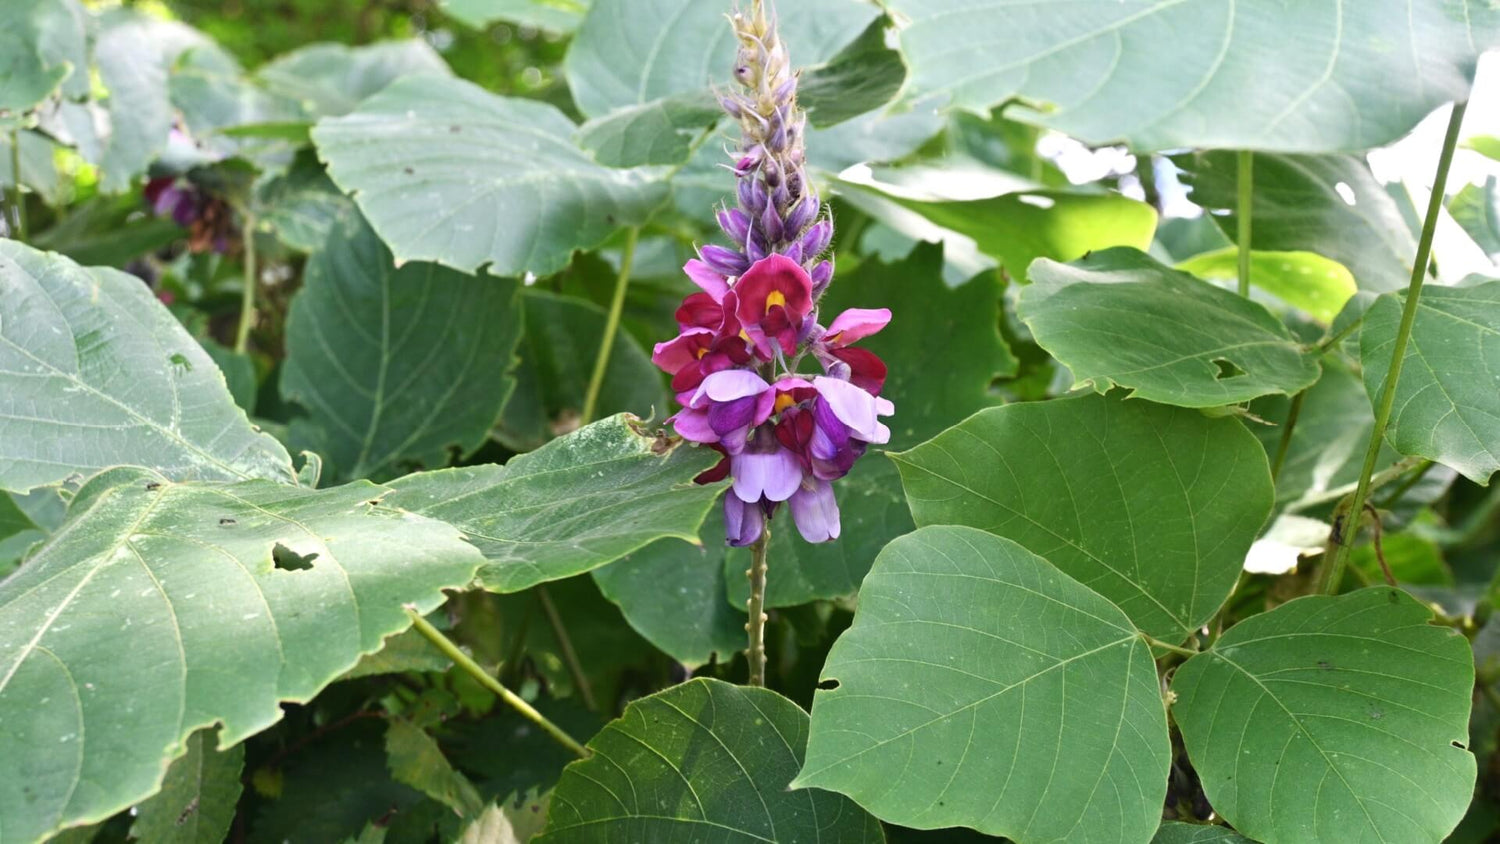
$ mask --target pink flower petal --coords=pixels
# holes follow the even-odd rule
[[[879,332],[890,322],[892,315],[890,309],[849,309],[838,315],[829,326],[824,337],[825,342],[834,347],[841,347]]]

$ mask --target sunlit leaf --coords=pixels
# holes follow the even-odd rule
[[[1214,810],[1248,836],[1270,843],[1317,840],[1441,841],[1461,819],[1469,803],[1476,770],[1474,757],[1466,750],[1474,668],[1469,645],[1454,631],[1430,625],[1431,611],[1398,589],[1379,587],[1340,597],[1307,596],[1241,622],[1177,670],[1171,687],[1178,698],[1172,712]]]
[[[397,718],[390,721],[385,740],[388,766],[395,781],[411,786],[447,806],[462,816],[477,816],[483,809],[483,800],[472,784],[448,762],[435,740],[419,727],[406,720]]]
[[[890,543],[865,580],[853,625],[830,651],[815,698],[806,765],[793,785],[837,790],[887,822],[921,828],[965,826],[1020,842],[1061,841],[1086,828],[1094,841],[1147,842],[1159,824],[1170,754],[1164,708],[1150,648],[1120,609],[1014,542],[969,528],[927,527]]]
[[[1250,256],[1250,281],[1252,285],[1303,311],[1324,323],[1331,322],[1358,289],[1350,270],[1334,261],[1311,252],[1277,252],[1255,251]],[[1235,247],[1197,255],[1178,264],[1178,269],[1201,278],[1218,281],[1233,281],[1237,279],[1239,253]]]
[[[408,476],[390,484],[396,491],[387,501],[399,507],[453,524],[489,559],[480,572],[480,582],[491,591],[509,592],[590,571],[659,539],[674,537],[692,542],[720,487],[693,484],[691,479],[717,462],[718,454],[643,433],[639,421],[622,414],[591,425],[500,466],[465,467]]]
[[[1500,466],[1500,280],[1469,287],[1449,288],[1430,286],[1423,290],[1405,356],[1387,439],[1400,453],[1427,458],[1451,467],[1475,482],[1485,485]],[[1380,298],[1368,312],[1360,335],[1360,353],[1367,393],[1377,402],[1389,369],[1405,297],[1391,293]]]
[[[337,224],[324,246],[309,259],[302,286],[287,320],[287,355],[280,382],[283,397],[307,409],[307,422],[324,432],[320,450],[337,477],[386,479],[413,467],[441,468],[449,463],[451,450],[466,456],[484,443],[515,383],[509,376],[522,325],[517,286],[512,280],[469,276],[434,264],[408,263],[396,268],[385,245],[356,213]],[[303,421],[293,420],[293,437]]]
[[[161,791],[137,807],[136,818],[131,829],[131,837],[139,841],[160,842],[164,844],[220,844],[228,834],[242,790],[241,777],[244,764],[244,745],[239,745],[220,751],[214,749],[212,731],[200,730],[187,739],[187,754],[174,761],[168,769]]]
[[[287,453],[274,439],[255,430],[234,403],[217,366],[139,279],[112,269],[85,269],[58,255],[38,252],[15,241],[0,240],[0,488],[21,491],[122,464],[150,467],[170,478],[229,480],[259,477],[291,482],[292,471]]]
[[[300,103],[305,115],[311,118],[344,115],[355,109],[361,101],[382,90],[394,80],[409,74],[448,75],[449,67],[425,40],[417,38],[354,47],[332,43],[312,44],[283,55],[259,68],[255,75],[270,91]]]
[[[639,172],[611,169],[597,164],[570,141],[577,127],[557,109],[542,102],[495,97],[472,83],[443,76],[421,75],[400,78],[346,116],[321,120],[312,135],[335,183],[351,194],[399,260],[432,260],[470,273],[487,263],[494,275],[549,274],[565,267],[573,251],[597,246],[620,226],[642,223],[666,197],[666,186]]]
[[[1397,140],[1437,106],[1467,97],[1479,53],[1495,43],[1494,14],[1483,0],[1413,4],[1389,0],[1285,4],[1279,0],[1176,0],[1087,0],[1063,4],[1034,0],[892,0],[891,9],[911,20],[900,35],[917,90],[947,92],[958,107],[982,111],[1016,97],[1024,103],[1007,114],[1099,144],[1123,140],[1141,151],[1191,147],[1300,151],[1364,150]]]
[[[1273,494],[1266,457],[1260,445],[1238,420],[1117,397],[1087,396],[1039,403],[1022,403],[983,411],[926,443],[894,457],[918,525],[966,524],[1013,539],[1118,605],[1141,630],[1159,638],[1180,640],[1210,619],[1233,588],[1245,555],[1271,510]]]
[[[1018,313],[1040,345],[1071,370],[1078,384],[1090,384],[1103,393],[1115,385],[1131,389],[1131,396],[1186,407],[1212,407],[1239,403],[1265,394],[1293,394],[1315,382],[1320,372],[1316,355],[1298,344],[1284,325],[1263,306],[1161,264],[1143,253],[1124,249],[1103,251],[1068,266],[1043,259],[1029,268],[1030,285],[1022,291]]]
[[[305,701],[408,623],[403,604],[430,611],[443,601],[441,589],[465,585],[482,559],[450,526],[372,504],[384,490],[365,483],[320,492],[259,480],[230,485],[178,484],[144,470],[120,469],[96,477],[74,499],[68,522],[0,587],[0,754],[18,775],[0,780],[0,808],[8,835],[29,842],[61,828],[102,819],[156,792],[169,761],[182,754],[192,730],[221,721],[220,744],[233,745],[282,718],[281,701]]]
[[[536,844],[569,844],[573,842],[703,840],[720,841],[765,841],[884,842],[879,823],[845,798],[817,790],[789,790],[787,786],[802,765],[809,718],[795,704],[766,689],[733,686],[716,680],[697,679],[631,703],[623,715],[588,743],[593,757],[570,764],[552,797],[549,822]]]

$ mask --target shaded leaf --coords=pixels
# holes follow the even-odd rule
[[[295,250],[310,253],[321,249],[338,220],[354,213],[353,204],[334,184],[310,149],[299,154],[287,172],[261,183],[257,191],[256,204],[260,209],[257,219],[261,227],[272,232],[282,243]]]
[[[119,469],[95,477],[73,500],[69,520],[16,574],[0,584],[0,722],[0,752],[22,775],[0,781],[0,814],[8,819],[7,834],[29,842],[59,828],[102,819],[157,791],[168,761],[183,753],[193,729],[222,721],[221,746],[232,745],[280,720],[282,701],[305,701],[408,623],[404,603],[429,611],[444,601],[440,590],[466,584],[482,559],[450,526],[371,504],[384,490],[366,483],[318,492],[260,480],[228,485],[177,484],[145,470]]]
[[[57,148],[53,141],[38,131],[28,129],[20,131],[20,165],[21,181],[24,186],[37,194],[47,205],[58,206],[68,199],[72,189],[71,179],[64,179],[59,173],[55,164],[54,155]],[[12,189],[14,181],[11,165],[11,136],[9,132],[0,132],[0,184],[0,188]]]
[[[363,655],[355,666],[341,676],[340,681],[369,676],[410,672],[444,672],[452,668],[453,662],[433,646],[431,642],[417,631],[409,630],[386,639],[377,652]]]
[[[1411,5],[1393,0],[1296,4],[1265,0],[1164,2],[1160,0],[1088,0],[1065,4],[999,0],[893,0],[890,8],[910,19],[900,38],[918,90],[947,92],[957,107],[982,111],[1019,96],[1024,104],[1006,113],[1098,144],[1123,140],[1139,151],[1194,147],[1299,151],[1361,150],[1382,145],[1403,136],[1437,106],[1467,97],[1478,55],[1494,42],[1493,14],[1482,0]]]
[[[472,823],[464,829],[457,844],[524,844],[540,833],[546,820],[550,796],[537,799],[507,801],[502,805],[491,805]]]
[[[1118,605],[1143,632],[1177,642],[1210,619],[1234,587],[1246,552],[1270,513],[1273,495],[1267,462],[1261,447],[1238,420],[1115,397],[1086,396],[1038,403],[1015,404],[983,411],[925,444],[892,457],[899,469],[918,525],[962,524],[1011,538]]]
[[[509,592],[587,572],[663,538],[674,537],[692,542],[720,487],[694,485],[691,479],[717,462],[717,453],[646,435],[633,418],[621,414],[586,427],[501,466],[465,467],[408,476],[392,483],[390,504],[455,525],[489,560],[480,570],[479,582],[490,591]]]
[[[1317,356],[1297,343],[1285,326],[1262,306],[1186,274],[1165,267],[1141,252],[1113,248],[1068,265],[1041,259],[1027,272],[1033,283],[1022,291],[1017,314],[1033,332],[1036,342],[1071,370],[1076,381],[1104,392],[1116,385],[1132,389],[1131,396],[1186,407],[1212,407],[1233,404],[1271,393],[1293,394],[1315,382],[1319,374]]]
[[[131,837],[139,841],[166,844],[221,844],[229,831],[242,790],[241,775],[244,765],[244,745],[239,745],[223,750],[215,750],[210,740],[213,734],[212,730],[199,730],[186,740],[187,753],[174,761],[168,769],[160,792],[138,806],[135,820],[131,828]]]
[[[578,128],[576,139],[579,145],[592,151],[600,163],[614,167],[679,164],[688,160],[695,139],[717,123],[724,113],[717,102],[707,91],[687,93],[619,109],[589,121]]]
[[[789,790],[787,786],[802,764],[808,729],[808,716],[791,702],[768,690],[734,686],[715,680],[697,679],[631,703],[622,715],[588,743],[593,757],[570,764],[552,797],[549,822],[538,844],[624,840],[664,841],[686,836],[709,836],[708,840],[883,842],[879,823],[843,797],[814,790]]]
[[[480,814],[484,808],[484,802],[473,785],[450,765],[435,740],[419,727],[404,719],[392,719],[387,729],[385,743],[388,766],[394,780],[412,787],[447,806],[459,815],[467,817]]]
[[[1163,823],[1152,840],[1152,844],[1255,844],[1233,830],[1223,826],[1195,824],[1169,821]]]
[[[1279,252],[1255,251],[1250,256],[1250,280],[1252,285],[1305,312],[1325,324],[1332,321],[1358,289],[1350,270],[1336,262],[1311,252]],[[1237,280],[1239,250],[1233,247],[1194,256],[1177,264],[1178,269],[1203,279],[1226,282]]]
[[[830,127],[884,106],[896,97],[905,82],[907,71],[901,54],[886,45],[887,20],[880,18],[868,26],[858,39],[848,45],[824,65],[803,71],[798,87],[798,102],[807,112],[810,125],[820,128]]]
[[[21,491],[122,464],[148,466],[172,479],[230,480],[260,477],[292,482],[290,459],[279,443],[254,429],[232,399],[222,376],[210,358],[139,279],[112,269],[85,269],[58,255],[38,252],[15,241],[0,240],[0,488]]]
[[[407,75],[448,75],[448,65],[424,39],[414,38],[352,47],[335,43],[310,44],[278,57],[257,69],[255,76],[270,91],[300,104],[304,115],[314,118],[345,115],[354,110],[363,100],[387,87],[394,80]]]
[[[1453,288],[1430,286],[1422,292],[1395,396],[1394,412],[1386,435],[1389,443],[1403,454],[1422,457],[1449,466],[1483,486],[1500,467],[1500,280],[1471,287]],[[1389,369],[1405,296],[1390,293],[1376,301],[1367,314],[1359,337],[1366,391],[1377,402]]]
[[[399,79],[343,117],[323,119],[312,133],[333,180],[355,200],[399,260],[431,260],[469,273],[489,263],[493,275],[548,274],[564,268],[575,250],[595,247],[622,225],[641,224],[666,197],[666,186],[639,172],[603,168],[570,142],[577,127],[555,107],[535,101],[497,97],[467,81],[426,74]]]
[[[320,251],[314,253],[306,266],[303,288],[294,301],[286,325],[287,354],[280,381],[282,397],[307,409],[307,423],[324,430],[322,454],[337,477],[387,479],[415,467],[441,468],[450,462],[450,450],[463,457],[482,445],[516,383],[508,375],[522,328],[517,284],[511,280],[469,276],[431,263],[406,263],[397,268],[387,248],[357,213],[338,222]],[[302,421],[293,421],[294,438]]]
[[[1472,184],[1464,186],[1449,202],[1448,209],[1454,219],[1473,240],[1490,256],[1500,255],[1500,180],[1491,175],[1483,186]]]
[[[441,0],[441,8],[449,16],[473,28],[484,29],[496,21],[507,21],[542,28],[552,32],[569,33],[575,30],[589,4],[588,0]]]
[[[70,0],[11,0],[0,13],[0,111],[27,112],[60,89],[70,97],[87,95],[86,14],[80,6]]]
[[[830,789],[847,795],[885,821],[920,828],[964,826],[1023,842],[1067,840],[1082,827],[1097,841],[1147,842],[1159,824],[1171,748],[1151,649],[1119,608],[1010,540],[965,527],[925,527],[886,546],[865,581],[854,622],[830,651],[815,698],[807,761],[793,786]]]
[[[1431,611],[1399,590],[1380,586],[1340,597],[1307,596],[1238,623],[1217,640],[1211,649],[1187,661],[1175,673],[1173,715],[1214,810],[1247,835],[1265,842],[1323,840],[1441,841],[1458,823],[1468,806],[1475,777],[1475,759],[1466,749],[1474,673],[1472,653],[1457,632],[1430,625]]]

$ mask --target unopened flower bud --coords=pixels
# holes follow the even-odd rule
[[[724,208],[717,213],[718,222],[727,237],[736,244],[741,244],[745,243],[749,235],[751,224],[750,218],[742,210]]]
[[[699,251],[700,259],[716,272],[728,276],[736,276],[741,274],[749,267],[751,260],[747,258],[745,254],[716,245],[703,246]]]

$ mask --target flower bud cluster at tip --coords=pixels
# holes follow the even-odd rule
[[[888,309],[849,309],[823,325],[816,305],[834,275],[832,261],[824,258],[834,229],[805,173],[805,117],[796,105],[796,77],[773,20],[756,1],[749,12],[730,16],[739,44],[734,76],[742,91],[722,98],[725,109],[742,123],[743,142],[735,166],[738,206],[719,210],[718,222],[732,246],[707,245],[683,269],[702,290],[687,297],[676,314],[680,335],[655,347],[652,360],[672,377],[672,389],[683,409],[668,420],[681,437],[714,448],[724,455],[719,464],[698,478],[703,483],[732,479],[724,504],[727,541],[745,547],[764,537],[765,524],[785,501],[804,540],[817,543],[838,538],[841,520],[831,483],[847,474],[869,445],[889,442],[890,430],[878,418],[893,414],[894,404],[880,395],[888,370],[877,355],[851,344],[881,330],[892,318]]]

